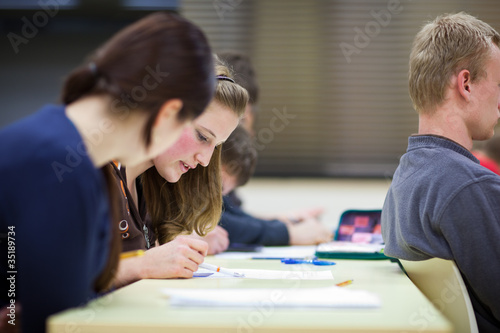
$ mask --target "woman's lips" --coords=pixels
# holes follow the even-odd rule
[[[188,165],[181,161],[178,163],[180,163],[180,167],[182,172],[184,173],[188,171],[190,169]]]
[[[180,161],[180,165],[181,169],[183,172],[184,173],[188,171],[189,169],[193,169],[195,168],[182,161]]]

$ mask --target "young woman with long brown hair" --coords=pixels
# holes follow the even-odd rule
[[[123,216],[118,227],[122,233],[123,250],[128,251],[140,249],[147,250],[143,256],[121,260],[116,285],[123,285],[142,278],[156,278],[191,277],[203,261],[207,251],[207,245],[204,241],[189,237],[176,237],[193,233],[203,236],[215,228],[221,215],[222,205],[220,170],[220,161],[221,145],[236,127],[248,101],[248,92],[232,80],[232,74],[226,66],[216,58],[215,72],[217,80],[214,98],[203,114],[194,120],[192,128],[185,129],[177,142],[156,158],[126,170],[126,180],[121,169],[120,180],[128,184],[123,201],[132,213]],[[141,207],[136,206],[136,202],[146,204]]]

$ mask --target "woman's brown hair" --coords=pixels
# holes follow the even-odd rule
[[[122,249],[120,233],[118,233],[114,223],[119,215],[119,208],[116,203],[120,202],[120,194],[114,175],[114,171],[110,163],[101,168],[106,184],[111,209],[110,210],[110,242],[108,258],[105,268],[94,282],[94,290],[97,292],[101,292],[108,291],[112,286],[118,268],[119,258]]]
[[[164,12],[158,12],[149,15],[119,32],[91,55],[88,62],[73,71],[65,81],[61,99],[64,104],[69,104],[84,96],[104,94],[112,97],[111,113],[121,118],[127,117],[130,112],[149,112],[149,118],[143,131],[145,143],[149,145],[151,138],[151,130],[161,106],[168,100],[179,98],[184,105],[178,114],[179,121],[194,119],[203,112],[213,96],[215,86],[212,54],[207,40],[203,32],[195,25],[176,14]]]
[[[220,164],[221,154],[221,147],[217,146],[207,167],[200,166],[187,172],[175,183],[170,183],[161,177],[155,167],[148,169],[141,177],[148,212],[152,219],[154,232],[160,244],[163,244],[170,241],[180,234],[189,234],[195,231],[198,235],[203,236],[214,228],[219,221],[222,209],[222,189]],[[216,91],[213,101],[231,109],[240,117],[242,116],[249,98],[246,90],[237,84],[225,79],[218,79],[216,86]],[[224,63],[215,56],[215,72],[218,77],[233,78],[232,74]]]

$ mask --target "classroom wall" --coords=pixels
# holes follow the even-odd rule
[[[259,152],[258,175],[284,176],[391,177],[401,156],[406,150],[408,136],[417,132],[418,120],[408,95],[407,81],[408,59],[413,38],[423,23],[443,13],[466,11],[488,22],[498,30],[500,26],[498,0],[417,0],[309,0],[258,0],[254,1],[234,0],[182,0],[182,7],[185,15],[205,27],[215,49],[219,50],[234,46],[251,55],[256,67],[262,90],[256,142]]]
[[[15,11],[2,9],[0,2],[0,55],[0,127],[33,112],[45,103],[57,101],[63,78],[69,70],[81,63],[87,54],[121,27],[164,5],[170,9],[176,9],[203,28],[215,51],[231,49],[245,52],[253,58],[261,88],[255,143],[260,155],[256,174],[262,176],[374,177],[390,178],[406,148],[408,135],[417,132],[417,116],[411,105],[407,90],[408,57],[413,37],[423,23],[441,13],[465,10],[500,29],[498,0],[417,0],[252,0],[210,0],[154,1],[157,7],[124,10],[125,1],[72,0],[65,3],[76,3],[76,10],[60,11],[15,52],[7,36],[10,32],[20,33],[24,23],[23,17],[30,19],[42,9],[35,6],[32,11]],[[144,0],[142,4],[153,2]]]

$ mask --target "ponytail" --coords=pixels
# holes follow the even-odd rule
[[[92,62],[87,66],[82,66],[74,70],[68,77],[65,82],[61,98],[62,99],[62,103],[67,105],[88,94],[93,90],[96,85],[98,78],[96,66],[94,62]]]

